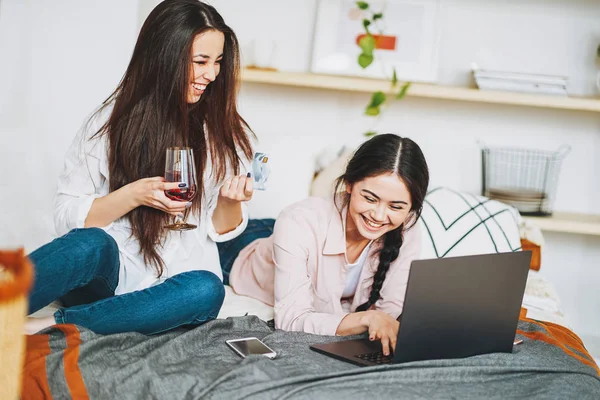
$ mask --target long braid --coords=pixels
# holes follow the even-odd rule
[[[373,137],[359,147],[349,161],[344,173],[338,178],[335,186],[334,199],[336,205],[341,213],[344,208],[349,207],[354,191],[354,185],[368,178],[372,178],[384,175],[395,174],[406,187],[410,195],[410,209],[405,222],[395,229],[385,234],[379,241],[384,240],[379,253],[379,264],[375,273],[368,300],[359,306],[355,311],[366,311],[375,304],[381,297],[380,292],[391,264],[397,259],[403,242],[403,232],[416,224],[420,216],[429,181],[429,172],[425,158],[419,146],[409,138],[405,138],[392,134],[382,134]]]
[[[379,254],[379,264],[376,272],[374,276],[368,301],[357,307],[356,311],[365,311],[367,310],[380,299],[380,291],[391,263],[395,261],[399,254],[399,251],[403,241],[403,224],[396,229],[385,234],[383,246]]]

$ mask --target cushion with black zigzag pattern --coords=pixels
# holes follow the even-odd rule
[[[426,259],[468,255],[517,251],[521,250],[519,227],[521,220],[521,216],[515,208],[495,200],[443,187],[439,187],[429,191],[426,196],[420,221],[422,236],[422,247],[421,258]]]

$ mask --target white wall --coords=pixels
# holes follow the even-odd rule
[[[0,91],[0,235],[1,247],[23,245],[31,251],[52,237],[51,205],[52,197],[65,150],[85,117],[111,92],[125,70],[141,21],[158,1],[78,0],[35,1],[3,0],[0,5],[0,57],[2,68]],[[433,185],[446,185],[475,192],[480,190],[480,157],[477,139],[490,144],[516,144],[551,149],[565,143],[572,145],[572,152],[564,162],[555,209],[600,214],[600,191],[596,176],[600,171],[600,137],[598,116],[590,113],[408,98],[390,108],[378,129],[410,136],[420,143],[430,163]],[[595,67],[593,61],[596,44],[600,42],[600,3],[590,0],[561,1],[557,0],[504,1],[442,0],[440,27],[441,31],[439,76],[441,84],[470,85],[469,62],[476,61],[483,67],[570,75],[572,94],[594,94]],[[360,115],[369,95],[245,84],[240,97],[241,111],[261,139],[261,148],[270,152],[274,168],[268,192],[257,193],[252,205],[253,216],[275,216],[283,206],[308,194],[314,155],[328,145],[358,144],[370,121]],[[278,42],[277,67],[289,71],[308,71],[316,0],[212,0],[238,35],[247,61],[251,56],[251,41],[266,35]],[[557,288],[567,315],[577,333],[600,341],[600,297],[599,238],[575,235],[547,234],[542,272]]]
[[[85,119],[114,89],[124,72],[134,45],[137,33],[138,2],[114,0],[90,0],[83,2],[76,0],[37,1],[33,0],[3,0],[0,5],[0,61],[4,68],[0,80],[0,218],[2,225],[0,240],[2,246],[24,245],[30,250],[50,240],[53,236],[52,201],[56,186],[56,179],[62,166],[62,158],[73,137]]]

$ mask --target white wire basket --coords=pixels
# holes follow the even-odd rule
[[[549,151],[512,147],[488,147],[484,145],[482,149],[482,194],[486,197],[501,201],[515,207],[522,215],[543,216],[548,216],[552,214],[562,161],[570,151],[570,146],[566,145],[561,146],[555,151]]]

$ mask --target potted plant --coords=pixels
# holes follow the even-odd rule
[[[378,43],[383,37],[382,21],[384,17],[383,13],[373,11],[369,3],[365,1],[357,1],[356,5],[363,13],[362,25],[365,31],[365,35],[361,37],[358,44],[361,48],[361,52],[358,57],[357,61],[360,67],[364,69],[368,68],[373,62],[377,56]],[[405,97],[412,83],[408,82],[404,83],[398,90],[398,80],[395,68],[392,68],[393,73],[390,78],[391,86],[390,91],[394,95],[390,97],[382,91],[377,91],[371,94],[371,98],[365,109],[365,114],[372,117],[381,118],[383,112],[389,105],[392,100],[399,100]],[[364,134],[368,137],[378,134],[374,129],[371,129]],[[373,31],[377,31],[374,35]]]

